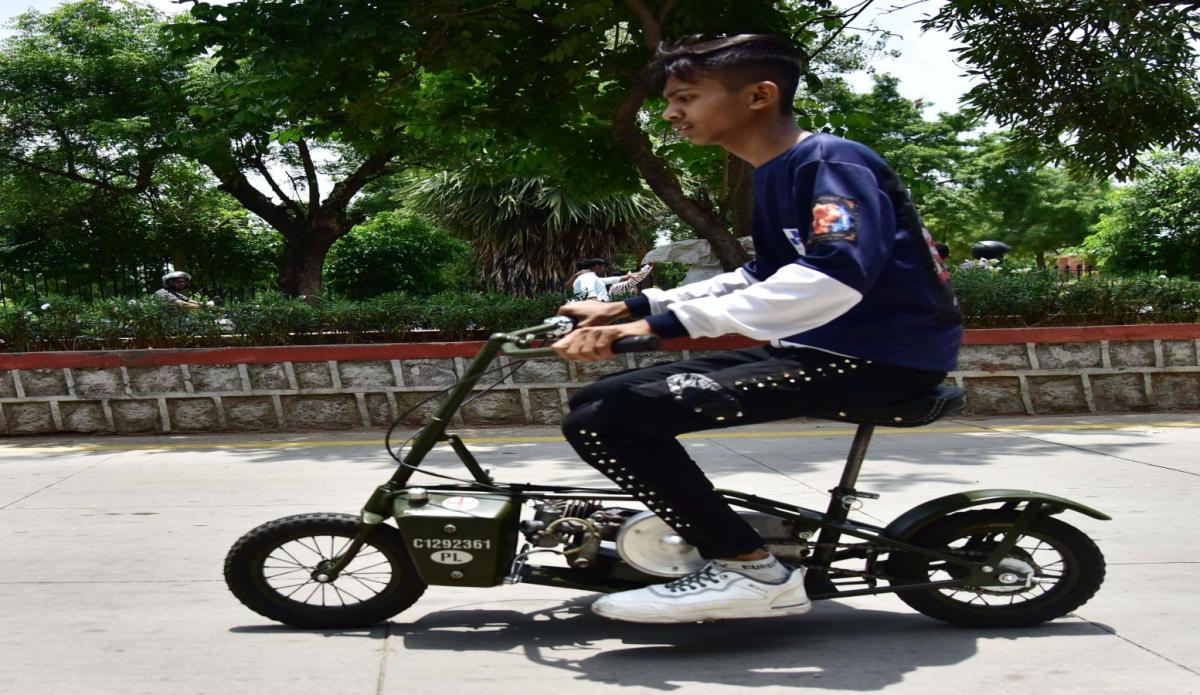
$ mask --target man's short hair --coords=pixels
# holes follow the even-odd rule
[[[576,265],[577,270],[582,270],[591,268],[597,265],[607,265],[607,261],[602,258],[591,258],[580,260]]]
[[[779,89],[781,113],[791,114],[802,68],[802,62],[792,43],[783,37],[767,34],[741,34],[707,41],[687,40],[673,45],[659,44],[655,68],[656,89],[661,92],[669,76],[687,82],[695,82],[698,77],[708,75],[722,83],[729,90],[737,90],[749,84],[764,81],[774,82]]]

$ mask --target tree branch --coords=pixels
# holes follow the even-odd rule
[[[652,92],[653,83],[650,65],[646,65],[636,75],[614,118],[613,129],[614,138],[627,152],[643,178],[655,193],[671,210],[709,242],[713,252],[720,260],[724,269],[731,270],[747,260],[745,252],[710,206],[688,197],[675,174],[665,162],[655,154],[648,136],[639,127],[637,117],[642,105]],[[658,17],[654,16],[641,0],[624,0],[642,24],[646,48],[652,56],[662,39],[661,28],[676,0],[665,0]]]
[[[318,180],[312,158],[309,149],[305,140],[301,138],[297,140],[297,146],[301,155],[303,165],[308,184],[309,206],[310,212],[317,210],[320,206],[320,193]]]
[[[814,51],[807,56],[808,60],[811,61],[827,48],[839,35],[869,7],[874,0],[865,0],[852,15],[835,31]]]
[[[12,155],[6,152],[0,152],[0,157],[19,165],[44,174],[55,176],[91,186],[97,189],[116,194],[125,195],[136,195],[146,190],[149,186],[157,163],[149,157],[139,160],[137,173],[133,187],[116,186],[106,180],[91,178],[80,174],[74,170],[62,171],[34,163]]]
[[[388,164],[396,154],[390,150],[382,150],[371,153],[363,163],[353,172],[343,180],[335,184],[323,207],[345,210],[351,199],[356,194],[368,183],[386,172]]]
[[[654,51],[662,41],[661,24],[662,20],[655,17],[641,0],[625,0],[625,4],[637,17],[643,28],[644,44],[650,51]],[[671,4],[672,0],[668,0],[668,4],[663,5],[665,10],[670,8],[666,5]]]
[[[218,188],[238,200],[245,208],[265,221],[273,228],[287,238],[291,238],[296,234],[299,220],[292,217],[284,206],[275,203],[253,186],[241,171],[234,166],[227,168],[214,167],[210,162],[209,167],[220,182]]]
[[[661,33],[661,28],[665,23],[668,16],[676,3],[676,0],[664,0],[663,4],[659,11],[657,18],[657,22]]]
[[[265,164],[260,153],[256,151],[251,157],[251,163],[255,170],[261,175],[284,206],[292,210],[297,219],[304,219],[307,215],[297,202],[290,197],[286,195],[271,175]]]

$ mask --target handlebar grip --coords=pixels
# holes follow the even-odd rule
[[[613,352],[617,354],[634,352],[651,351],[656,351],[660,348],[661,340],[658,336],[652,335],[646,335],[642,336],[632,336],[619,339],[612,343],[611,348]]]

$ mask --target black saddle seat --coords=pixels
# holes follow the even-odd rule
[[[892,404],[859,408],[814,416],[824,419],[860,424],[896,427],[916,427],[931,423],[943,417],[954,415],[962,411],[965,404],[965,390],[943,384],[915,399]]]

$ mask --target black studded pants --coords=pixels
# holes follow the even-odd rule
[[[863,406],[883,405],[918,397],[944,380],[945,373],[903,368],[811,349],[759,347],[626,371],[607,376],[574,394],[563,428],[567,440],[583,459],[657,513],[706,558],[724,558],[754,551],[763,545],[755,531],[715,493],[713,486],[676,438],[679,433],[833,413]]]

